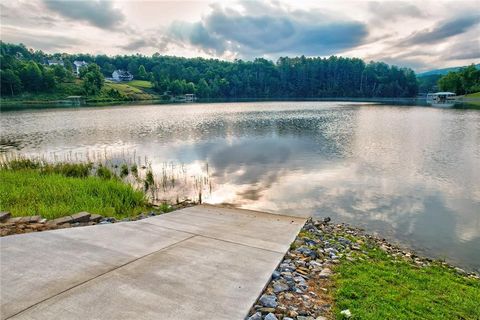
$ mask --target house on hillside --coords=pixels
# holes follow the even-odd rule
[[[73,62],[74,68],[74,74],[78,76],[81,68],[84,67],[85,67],[89,64],[87,62],[83,61],[77,61],[77,60]]]
[[[59,59],[49,59],[46,64],[49,66],[53,66],[57,65],[64,66],[64,64],[63,60]]]
[[[113,80],[118,82],[123,81],[129,81],[133,80],[133,76],[129,71],[121,70],[115,70],[112,74],[112,76]]]

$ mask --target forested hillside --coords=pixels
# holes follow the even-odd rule
[[[1,42],[1,78],[3,95],[14,95],[24,92],[39,92],[55,90],[61,84],[72,80],[73,61],[78,60],[98,65],[101,73],[108,78],[115,69],[129,70],[136,79],[147,80],[153,82],[153,89],[160,94],[167,93],[174,95],[194,93],[201,98],[304,98],[331,97],[414,97],[418,90],[415,73],[410,69],[391,66],[381,62],[365,63],[362,59],[337,57],[322,58],[318,57],[308,58],[303,56],[293,58],[283,57],[274,62],[260,58],[250,61],[236,60],[232,62],[213,59],[172,57],[156,54],[152,56],[134,55],[116,56],[77,54],[60,54],[48,55],[42,52],[29,49],[22,45],[8,44]],[[63,60],[64,67],[59,66],[49,67],[44,65],[47,59]],[[91,73],[97,71],[92,68]]]

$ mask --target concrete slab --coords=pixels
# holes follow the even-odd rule
[[[269,279],[272,272],[304,223],[304,219],[257,212],[208,206],[198,206],[135,222],[67,229],[4,237],[0,239],[0,319],[101,319],[106,318],[123,319],[242,319]]]
[[[176,319],[180,320],[191,319],[243,319],[283,255],[278,253],[197,236],[104,275],[34,307],[18,315],[15,319],[142,319]]]
[[[192,236],[189,234],[144,223],[134,222],[56,230],[46,232],[9,236],[0,238],[0,318],[4,319],[32,305],[81,283],[125,264],[139,257],[168,246]]]
[[[255,211],[220,207],[208,205],[202,205],[188,208],[169,214],[161,215],[145,220],[153,224],[195,234],[246,245],[279,252],[286,252],[299,231],[305,222],[304,218],[279,215]]]

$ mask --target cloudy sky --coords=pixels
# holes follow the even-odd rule
[[[198,56],[226,59],[263,57],[274,60],[281,56],[321,56],[338,55],[362,58],[366,60],[379,60],[398,65],[411,67],[418,71],[480,62],[480,0],[464,1],[376,1],[344,0],[330,1],[207,1],[81,0],[14,0],[0,3],[1,41],[19,43],[48,52],[79,52],[97,54],[128,54],[139,53],[149,55],[156,53],[189,57]]]

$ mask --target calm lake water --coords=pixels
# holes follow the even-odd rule
[[[331,216],[334,222],[345,222],[360,226],[400,244],[412,247],[422,253],[480,271],[480,111],[338,102],[263,102],[175,105],[154,105],[12,111],[1,113],[1,152],[37,155],[51,159],[76,161],[127,158],[137,162],[149,162],[158,175],[161,170],[182,171],[185,177],[208,182],[208,190],[203,191],[203,201],[211,203],[229,203],[245,208],[297,215],[311,214],[320,217]],[[190,192],[185,185],[177,193]]]

